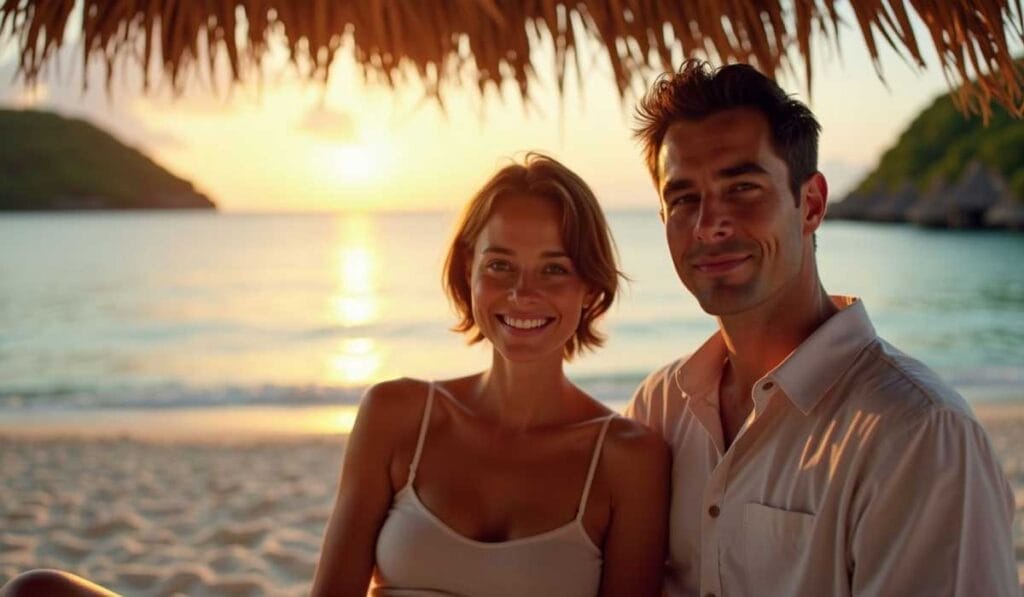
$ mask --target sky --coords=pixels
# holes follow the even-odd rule
[[[542,45],[533,53],[538,75],[533,108],[527,110],[512,88],[480,95],[475,89],[445,88],[445,109],[426,97],[415,80],[393,88],[363,80],[349,56],[338,55],[327,87],[301,79],[279,50],[269,59],[264,84],[213,88],[196,75],[183,96],[174,98],[164,86],[143,95],[139,68],[122,68],[108,94],[99,68],[88,69],[89,89],[83,93],[78,34],[70,32],[58,63],[35,88],[27,88],[15,78],[16,57],[10,36],[0,39],[0,106],[51,110],[90,121],[144,152],[173,173],[188,180],[228,212],[275,212],[457,209],[498,168],[529,150],[543,151],[563,161],[588,181],[606,208],[656,208],[657,197],[631,134],[633,101],[620,102],[607,59],[596,58],[583,77],[582,90],[571,83],[562,99],[556,92],[550,48]],[[885,83],[877,76],[851,18],[840,37],[840,52],[821,41],[815,47],[813,94],[810,98],[802,77],[782,77],[781,86],[809,104],[823,126],[819,166],[829,180],[833,199],[838,199],[872,169],[918,112],[949,90],[931,48],[925,48],[926,70],[914,68],[886,47],[881,62]],[[928,37],[919,26],[921,46],[928,46]]]

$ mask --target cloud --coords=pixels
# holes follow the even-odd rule
[[[338,143],[352,143],[358,141],[357,129],[354,119],[347,113],[331,109],[322,105],[318,105],[306,111],[297,127],[303,133]]]

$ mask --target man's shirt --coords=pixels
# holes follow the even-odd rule
[[[1015,499],[986,435],[961,396],[920,363],[878,338],[859,299],[833,296],[840,310],[752,388],[753,410],[727,451],[719,416],[719,384],[727,354],[721,335],[715,334],[696,353],[652,373],[637,391],[626,413],[661,433],[673,448],[673,490],[670,523],[670,559],[665,588],[671,596],[958,595],[1020,595],[1011,531]]]

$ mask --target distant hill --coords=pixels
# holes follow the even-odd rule
[[[884,153],[875,169],[842,201],[830,206],[829,216],[834,218],[879,221],[907,221],[927,226],[944,227],[992,227],[1024,229],[1024,120],[1015,119],[1000,107],[995,108],[987,127],[978,116],[966,117],[956,109],[948,95],[942,95],[920,114],[900,136],[896,144]]]
[[[67,118],[48,112],[28,110],[0,110],[0,210],[125,209],[216,208],[211,200],[195,190],[191,183],[169,173],[139,151],[123,144],[106,132],[85,121]]]

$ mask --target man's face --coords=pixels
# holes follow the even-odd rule
[[[659,191],[669,250],[679,277],[707,313],[721,317],[741,313],[764,303],[814,268],[803,267],[813,254],[810,248],[814,226],[805,225],[803,203],[798,205],[789,187],[788,166],[773,150],[768,120],[758,111],[747,107],[722,111],[699,121],[678,121],[668,128],[659,155]]]

